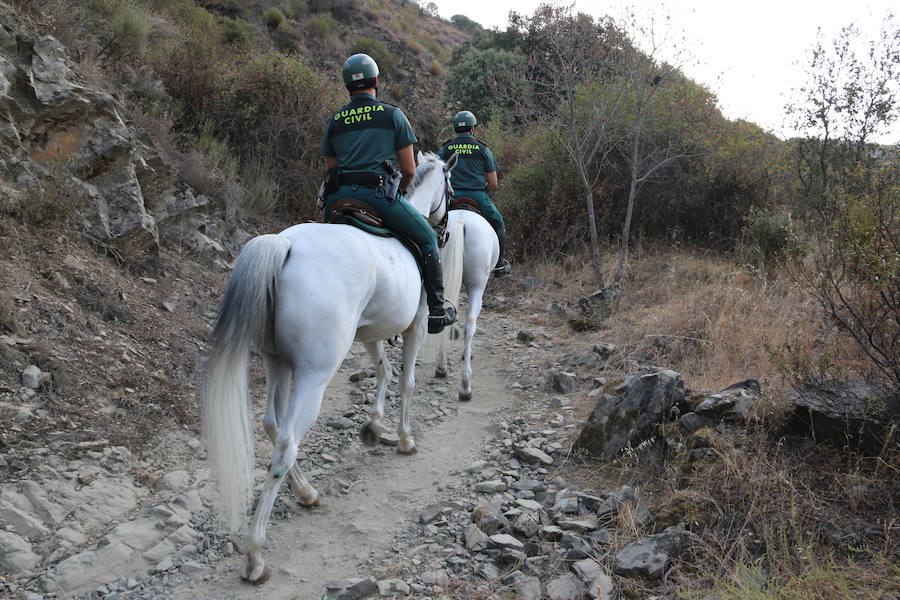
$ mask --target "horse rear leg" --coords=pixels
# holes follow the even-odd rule
[[[277,434],[278,423],[284,420],[290,393],[291,373],[290,366],[275,355],[265,354],[263,356],[266,371],[267,389],[267,409],[263,422],[264,429],[274,444]],[[296,461],[289,471],[289,479],[291,490],[302,506],[316,506],[320,504],[318,492],[302,474]]]
[[[366,445],[373,446],[377,444],[380,435],[384,430],[381,420],[383,416],[385,395],[387,386],[393,373],[392,369],[385,352],[383,341],[363,343],[365,348],[375,364],[376,382],[375,403],[370,413],[369,421],[362,427],[360,434],[361,439]]]
[[[412,327],[403,333],[403,343],[402,356],[403,364],[400,382],[400,398],[401,402],[400,421],[398,428],[399,441],[398,452],[406,454],[410,454],[416,451],[414,437],[411,432],[410,419],[410,401],[415,385],[415,362],[425,334],[426,324],[424,308],[420,307],[420,312],[417,316]]]
[[[266,537],[266,530],[273,506],[282,482],[296,465],[298,445],[318,417],[325,388],[336,370],[336,365],[330,371],[317,373],[313,376],[307,376],[294,372],[294,388],[284,412],[283,418],[279,419],[273,441],[273,451],[270,466],[251,523],[246,553],[241,571],[241,577],[253,583],[262,583],[268,579],[270,572],[262,558],[262,550]]]
[[[469,303],[466,320],[465,329],[465,343],[463,360],[462,377],[459,389],[459,401],[470,401],[472,397],[471,378],[472,372],[471,359],[473,342],[476,329],[476,321],[481,311],[485,285],[481,285],[471,290],[467,290],[469,293]]]

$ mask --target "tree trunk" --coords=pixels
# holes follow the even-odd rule
[[[605,283],[602,271],[601,259],[594,206],[594,201],[591,186],[587,176],[586,167],[579,159],[576,163],[586,196],[586,204],[591,245],[592,264],[596,283],[599,291],[605,289]]]
[[[633,173],[629,190],[625,221],[623,225],[621,246],[615,272],[612,283],[613,286],[620,286],[624,274],[630,235],[630,228],[633,212],[634,203],[636,195],[637,185],[637,180]]]
[[[643,122],[643,115],[639,114],[637,123],[632,142],[631,170],[630,185],[625,219],[623,225],[621,245],[617,265],[612,282],[612,286],[620,286],[624,274],[630,235],[630,229],[638,183],[639,155],[639,148]]]

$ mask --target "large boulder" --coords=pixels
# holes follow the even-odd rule
[[[594,456],[608,460],[614,459],[626,446],[636,446],[653,435],[658,424],[668,421],[674,405],[683,401],[685,394],[684,384],[681,375],[671,370],[643,371],[629,375],[613,394],[602,394],[591,415],[583,426],[575,445],[575,449],[581,449]]]
[[[828,443],[840,449],[848,449],[878,456],[885,448],[896,447],[900,442],[897,430],[900,419],[900,392],[881,389],[859,380],[847,380],[819,386],[805,386],[797,388],[791,394],[793,409],[787,424],[791,431],[811,436],[815,440]]]

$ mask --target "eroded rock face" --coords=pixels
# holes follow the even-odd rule
[[[629,375],[613,394],[602,394],[598,401],[592,414],[584,425],[575,446],[595,456],[609,460],[614,459],[627,445],[636,446],[650,437],[658,424],[668,421],[673,406],[683,400],[685,395],[684,383],[679,373],[669,370],[651,372],[643,371]]]
[[[161,158],[147,137],[126,122],[126,108],[112,96],[93,88],[78,74],[64,46],[52,36],[37,37],[20,25],[12,14],[0,7],[0,210],[18,210],[51,194],[51,190],[64,190],[75,213],[72,217],[93,238],[122,247],[145,248],[158,244],[161,236],[189,245],[212,264],[227,268],[227,257],[247,240],[243,238],[225,241],[218,221],[213,228],[207,219],[183,219],[209,204],[209,198],[195,194]]]

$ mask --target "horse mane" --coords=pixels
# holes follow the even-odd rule
[[[436,154],[430,152],[423,155],[425,159],[419,163],[416,169],[415,177],[412,183],[407,189],[406,194],[408,196],[412,195],[416,189],[437,166],[442,162]]]

